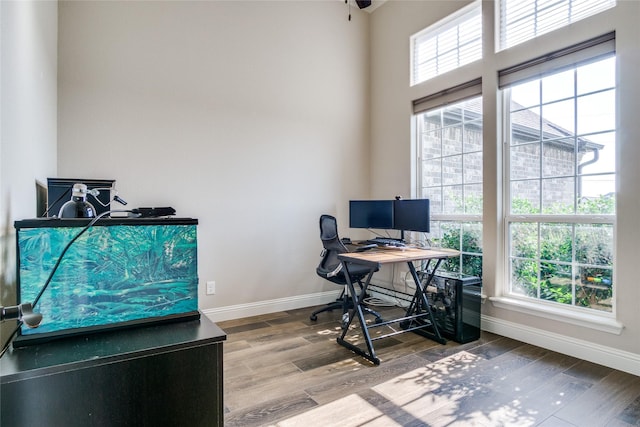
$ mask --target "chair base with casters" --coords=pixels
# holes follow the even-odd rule
[[[340,309],[344,315],[348,310],[354,308],[352,300],[349,298],[347,298],[346,303],[347,307],[345,307],[345,294],[344,289],[339,298],[334,301],[327,304],[323,307],[313,312],[310,316],[310,321],[317,321],[318,318],[317,315],[324,312],[329,312]],[[382,316],[377,312],[367,307],[363,307],[364,311],[374,316],[375,318],[375,323],[378,324],[383,322]]]
[[[327,304],[323,307],[313,312],[310,316],[310,321],[317,321],[317,315],[320,313],[333,311],[335,309],[344,309],[345,302],[344,297],[345,292],[343,290],[339,298],[334,301]],[[354,303],[350,302],[348,308],[352,308]]]
[[[316,321],[318,313],[329,311],[336,309],[342,309],[343,316],[349,309],[353,309],[353,300],[347,296],[344,289],[347,282],[341,263],[338,258],[338,254],[349,252],[349,251],[338,236],[336,219],[332,216],[328,215],[321,215],[320,220],[320,235],[323,246],[322,257],[321,261],[316,270],[317,274],[321,277],[343,287],[343,291],[338,299],[324,307],[313,312],[310,317],[310,321]],[[362,278],[369,274],[369,269],[356,266],[350,273],[350,278],[352,283],[357,282],[362,290]],[[375,317],[375,323],[381,323],[382,319],[379,313],[365,307],[364,310]]]

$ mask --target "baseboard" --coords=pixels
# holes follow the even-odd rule
[[[217,308],[203,309],[199,310],[214,322],[218,322],[271,313],[325,304],[335,300],[340,296],[341,290],[337,290],[277,299]]]
[[[492,317],[482,315],[481,321],[482,329],[499,335],[514,339],[574,357],[640,376],[640,355],[578,339],[573,338]]]

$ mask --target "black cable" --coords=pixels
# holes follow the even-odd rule
[[[66,190],[52,203],[48,207],[42,215],[42,217],[46,217],[48,214],[50,209],[64,197],[73,189],[73,186],[68,186],[70,187]]]
[[[51,272],[40,291],[37,295],[32,304],[33,309],[36,305],[44,292],[47,288],[50,283],[62,260],[64,256],[73,243],[83,234],[90,228],[100,219],[105,216],[111,213],[118,212],[132,212],[129,210],[111,210],[103,212],[94,218],[70,241],[67,244],[62,251],[58,259]]]
[[[133,212],[130,210],[109,210],[100,214],[94,218],[79,232],[76,235],[73,239],[69,241],[62,251],[50,274],[41,289],[32,303],[34,309],[44,292],[48,287],[62,260],[64,256],[73,243],[99,220],[106,215],[113,213],[128,213]],[[23,324],[23,322],[19,320],[17,326],[14,330],[0,352],[0,358],[4,355],[13,339]]]
[[[17,327],[15,328],[8,339],[0,352],[0,358],[5,354],[18,331],[19,331],[23,323],[22,321],[18,321]]]

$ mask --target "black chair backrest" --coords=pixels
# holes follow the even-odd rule
[[[322,214],[319,221],[320,229],[320,235],[324,250],[322,259],[316,270],[318,275],[328,280],[338,283],[344,283],[344,275],[340,274],[340,262],[337,256],[342,253],[349,252],[342,242],[338,235],[336,218],[330,215]]]

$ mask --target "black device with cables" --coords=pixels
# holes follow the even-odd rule
[[[96,215],[100,214],[111,209],[110,205],[113,200],[123,205],[127,204],[124,200],[119,197],[115,188],[115,180],[111,179],[64,178],[47,178],[47,209],[42,216],[53,217],[58,216],[61,208],[68,201],[72,195],[72,191],[75,184],[85,184],[87,189],[87,194],[92,196],[90,201],[95,208]]]

